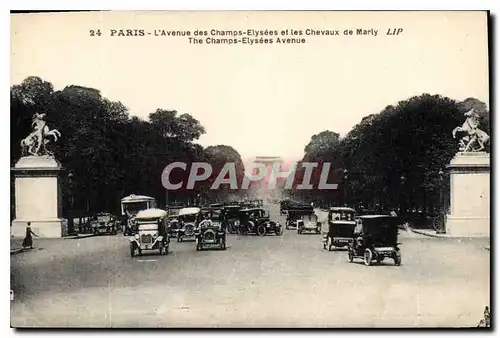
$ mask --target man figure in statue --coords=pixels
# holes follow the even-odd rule
[[[35,113],[32,118],[32,124],[33,130],[26,138],[21,141],[21,148],[23,156],[30,155],[34,156],[45,155],[54,155],[48,151],[46,147],[49,141],[46,137],[50,136],[54,137],[55,142],[61,135],[59,131],[55,129],[51,130],[49,129],[45,120],[44,119],[46,115],[45,113]]]
[[[479,127],[479,122],[480,116],[475,111],[473,107],[471,110],[467,111],[464,115],[466,119],[462,126],[456,127],[452,133],[454,139],[457,132],[462,132],[467,134],[459,139],[459,144],[460,146],[459,151],[464,152],[472,151],[476,152],[481,151],[485,148],[485,144],[489,141],[489,136],[483,131]],[[479,146],[479,148],[475,149],[472,147],[476,142]]]

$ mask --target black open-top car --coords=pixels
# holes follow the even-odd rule
[[[354,258],[362,258],[367,266],[371,265],[373,261],[380,263],[387,257],[392,258],[398,267],[401,263],[401,255],[398,240],[398,226],[401,222],[400,217],[389,215],[365,215],[358,218],[359,222],[354,235],[354,240],[349,244],[348,253],[349,262],[352,262]]]
[[[222,250],[226,250],[226,232],[222,220],[222,210],[218,207],[214,207],[200,210],[203,218],[198,224],[195,230],[195,234],[196,250],[199,251],[209,247],[216,247]]]
[[[238,231],[237,227],[239,226],[239,211],[244,208],[243,207],[237,204],[233,204],[235,205],[226,205],[222,210],[221,219],[224,227],[228,233],[233,234],[237,233]]]
[[[287,219],[286,217],[285,225],[286,229],[297,229],[298,227],[298,221],[300,221],[304,215],[310,215],[314,213],[314,210],[312,206],[302,206],[304,207],[300,208],[289,209],[287,213]]]
[[[116,235],[118,228],[118,222],[115,216],[109,213],[99,213],[94,216],[93,220],[91,220],[92,231],[94,235],[107,234],[111,234]]]
[[[239,212],[239,224],[237,230],[239,234],[247,234],[254,233],[260,236],[265,236],[266,234],[273,233],[279,236],[283,234],[283,227],[278,223],[270,220],[268,211],[262,208],[248,208],[246,209],[241,209]]]

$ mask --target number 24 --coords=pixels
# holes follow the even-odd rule
[[[96,30],[92,30],[88,31],[90,32],[90,36],[100,36],[102,35],[100,29]]]

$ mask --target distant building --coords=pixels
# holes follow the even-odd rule
[[[273,195],[271,191],[269,191],[268,186],[269,181],[273,167],[277,162],[281,165],[284,163],[283,158],[276,156],[258,156],[252,161],[255,163],[261,163],[265,165],[267,169],[266,176],[262,179],[258,181],[254,182],[250,182],[249,190],[249,194],[251,195],[263,197],[269,196],[270,197]],[[253,175],[257,174],[258,169],[254,169]],[[280,170],[286,170],[284,167]]]

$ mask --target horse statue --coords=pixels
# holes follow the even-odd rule
[[[490,137],[482,130],[478,128],[479,124],[479,115],[472,109],[465,113],[466,119],[462,126],[456,127],[452,132],[453,138],[456,138],[458,132],[465,133],[465,135],[459,140],[460,148],[460,152],[477,152],[481,151],[485,149],[485,145],[489,142]],[[478,144],[479,148],[475,148],[471,147],[476,143]]]
[[[22,156],[30,155],[34,156],[47,155],[54,155],[47,149],[47,145],[49,142],[49,137],[53,137],[55,143],[61,135],[59,131],[55,129],[49,129],[49,128],[44,120],[46,114],[34,113],[32,123],[33,131],[25,138],[20,142],[21,148]]]

